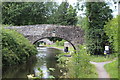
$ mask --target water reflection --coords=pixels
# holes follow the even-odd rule
[[[27,76],[26,75],[30,73],[34,73],[33,67],[34,69],[36,62],[37,62],[36,57],[31,57],[26,64],[18,65],[9,67],[5,66],[7,67],[3,67],[2,71],[3,69],[3,75],[2,73],[3,76],[1,77],[6,78],[27,78]]]
[[[39,71],[38,70],[39,67],[42,71],[43,69],[43,78],[47,78],[51,75],[52,75],[57,78],[60,78],[58,77],[62,75],[61,71],[60,73],[60,69],[57,65],[57,62],[55,56],[60,53],[61,53],[61,51],[56,49],[50,48],[41,47],[40,49],[40,47],[36,49],[38,49],[38,54],[36,56],[32,56],[25,64],[19,65],[8,67],[7,66],[3,68],[3,78],[27,78],[27,75],[30,74],[35,74],[35,76],[38,76]],[[49,72],[48,71],[49,68],[53,68],[55,69],[54,73],[53,71]]]

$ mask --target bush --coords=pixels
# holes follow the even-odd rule
[[[80,51],[76,52],[78,53],[73,53],[72,58],[68,65],[69,65],[70,69],[69,67],[69,72],[68,76],[71,78],[97,78],[97,73],[95,69],[96,69],[94,65],[90,64],[89,60],[90,62],[90,60],[88,55],[85,49],[84,50],[84,46],[81,45],[80,47]]]
[[[31,44],[30,43],[29,41],[20,34],[13,30],[3,29],[2,30],[2,59],[3,65],[8,65],[19,64],[25,62],[27,58],[28,58],[32,55],[35,55],[37,52],[36,48]]]
[[[85,50],[83,45],[80,46],[80,51],[76,52],[77,53],[72,53],[72,57],[65,57],[62,55],[71,55],[68,53],[64,53],[59,55],[58,57],[59,59],[58,58],[59,64],[59,66],[62,67],[69,69],[67,70],[65,78],[97,78],[97,74],[95,66],[91,64],[90,65],[90,61],[89,63],[90,59],[87,53],[86,54],[86,50]]]

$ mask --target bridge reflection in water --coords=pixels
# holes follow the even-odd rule
[[[60,67],[58,67],[56,58],[55,57],[56,54],[60,54],[61,52],[62,51],[52,48],[41,47],[40,49],[40,47],[36,49],[38,49],[38,54],[36,56],[32,56],[25,64],[19,65],[9,67],[5,66],[7,67],[3,67],[3,75],[2,73],[3,78],[27,78],[27,75],[30,74],[35,74],[33,75],[38,76],[38,68],[42,68],[40,69],[43,70],[43,78],[47,78],[50,76],[48,75],[52,75],[57,78],[58,78],[63,75],[62,74],[60,71]],[[55,70],[56,71],[52,71],[48,72],[49,67],[50,68],[54,68]]]

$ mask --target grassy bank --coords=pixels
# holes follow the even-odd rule
[[[11,65],[20,64],[26,62],[27,58],[28,58],[32,55],[35,55],[37,52],[36,48],[31,44],[30,43],[28,40],[29,39],[24,38],[22,35],[17,32],[13,30],[6,29],[2,29],[2,59],[3,65]]]
[[[86,55],[89,57],[90,61],[97,62],[101,62],[110,61],[116,58],[117,58],[117,53],[113,53],[115,54],[106,55],[108,56],[98,55],[88,55],[90,54]],[[57,48],[62,49],[64,50],[64,46],[58,46],[55,44],[51,44],[53,45],[46,45],[49,47],[53,47]],[[74,51],[73,47],[69,47],[69,51]],[[84,47],[84,46],[83,45],[83,47]],[[87,53],[86,52],[86,54],[87,54]]]
[[[118,57],[116,56],[118,55],[112,54],[108,55],[110,56],[106,55],[108,56],[96,55],[89,55],[90,61],[97,62],[101,62],[110,61]]]
[[[61,63],[60,66],[68,68],[68,72],[66,72],[66,75],[62,78],[98,78],[98,74],[97,74],[95,66],[91,64],[90,64],[89,60],[90,62],[89,55],[86,54],[86,51],[82,45],[80,48],[80,49],[81,50],[76,53],[72,53],[72,57],[63,57],[65,56],[59,57],[59,62]],[[65,55],[63,54],[65,53],[61,54],[59,55]],[[66,53],[64,54],[68,54],[70,53]]]
[[[98,73],[97,75],[96,69],[94,65],[90,64],[89,59],[87,55],[86,56],[81,54],[78,54],[79,56],[74,55],[68,64],[68,65],[70,68],[69,69],[68,76],[71,78],[98,78]]]
[[[118,78],[118,59],[116,60],[111,63],[109,63],[104,66],[107,71],[109,74],[111,78]]]
[[[85,50],[84,46],[83,44],[80,48],[80,52],[79,50],[78,53],[74,54],[73,52],[72,57],[66,57],[68,58],[64,57],[61,57],[60,56],[59,61],[61,61],[62,64],[61,63],[62,67],[65,66],[65,67],[69,67],[69,69],[67,73],[66,74],[65,78],[98,78],[98,75],[96,71],[96,67],[92,64],[89,63],[89,61],[97,62],[101,62],[110,61],[116,58],[117,58],[117,54],[116,53],[105,56],[97,55],[91,55],[87,54],[86,49]],[[118,76],[117,73],[118,75],[117,70],[118,72],[117,65],[117,61],[112,62],[114,63],[110,63],[106,65],[105,66],[105,67],[108,73],[110,74],[111,78],[116,78]],[[50,48],[50,46],[62,49],[64,49],[64,47],[62,46],[58,46],[55,44],[51,45],[49,45]],[[62,53],[64,54],[60,54],[63,55],[69,55],[69,53]],[[75,50],[71,47],[71,48],[68,49],[71,51]],[[63,64],[66,64],[66,66],[64,65],[62,65]]]

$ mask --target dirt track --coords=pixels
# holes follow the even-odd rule
[[[90,63],[95,65],[98,73],[98,78],[110,78],[109,74],[106,71],[104,67],[105,64],[107,64],[107,63],[111,63],[112,61],[106,61],[106,62],[92,62],[91,60]],[[114,61],[114,60],[113,60]]]

